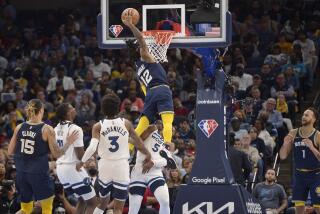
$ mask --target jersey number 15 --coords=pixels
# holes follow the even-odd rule
[[[22,139],[21,142],[21,153],[29,154],[33,154],[34,153],[34,149],[35,141],[26,139]]]

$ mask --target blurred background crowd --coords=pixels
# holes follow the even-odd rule
[[[1,190],[0,213],[13,213],[19,209],[19,198],[13,183],[15,176],[15,168],[13,158],[7,156],[7,146],[15,127],[26,119],[24,109],[28,99],[39,98],[45,105],[45,123],[56,126],[55,107],[64,102],[69,102],[78,110],[75,122],[83,128],[85,147],[90,142],[92,125],[101,118],[100,107],[100,99],[110,90],[116,92],[121,99],[121,116],[131,120],[136,126],[145,100],[135,76],[135,67],[126,50],[100,50],[97,46],[96,16],[100,9],[98,1],[82,1],[83,5],[77,5],[84,9],[26,10],[17,7],[8,0],[0,0],[0,92],[1,96],[0,109],[0,176]],[[249,160],[249,166],[238,173],[231,157],[231,163],[237,182],[247,186],[251,191],[251,181],[258,182],[264,180],[264,174],[268,166],[272,166],[276,155],[287,132],[298,124],[297,116],[303,109],[303,102],[312,99],[311,95],[317,77],[320,41],[320,3],[314,0],[229,0],[229,6],[233,19],[233,42],[223,59],[223,68],[230,77],[231,87],[227,88],[228,130],[228,141],[231,147],[244,153]],[[180,184],[186,183],[195,157],[196,140],[195,136],[196,70],[202,66],[200,60],[189,49],[168,49],[168,63],[164,64],[170,86],[173,92],[175,115],[173,144],[170,149],[179,166],[179,170],[170,170],[165,173],[170,192],[172,206]],[[55,213],[72,212],[75,199],[71,197],[66,198],[57,179],[56,184],[56,200]],[[158,210],[158,204],[150,192],[146,192],[142,209]],[[90,160],[86,166],[91,177],[95,179],[98,174],[96,160]],[[50,163],[51,175],[56,178],[54,160]]]

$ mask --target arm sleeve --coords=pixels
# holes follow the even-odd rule
[[[90,144],[86,151],[85,152],[83,156],[81,161],[84,162],[86,162],[95,152],[99,143],[99,140],[95,138],[92,138],[90,142]]]

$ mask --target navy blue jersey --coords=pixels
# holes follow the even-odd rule
[[[320,163],[319,161],[309,148],[302,141],[303,139],[307,139],[301,136],[300,132],[300,128],[299,128],[296,135],[294,139],[294,155],[295,165],[296,169],[305,169],[310,170],[319,169],[320,167]],[[315,137],[317,132],[316,130],[307,138],[310,139],[313,143],[314,147],[318,149],[319,147],[315,142]]]
[[[42,135],[42,131],[44,123],[33,125],[25,122],[21,125],[20,129],[17,134],[17,141],[14,158],[15,158],[15,162],[17,170],[29,173],[47,173],[49,169],[48,160],[49,147],[47,142],[43,140]]]
[[[137,74],[140,82],[145,85],[147,89],[158,85],[168,85],[167,79],[166,77],[166,73],[161,64],[157,63],[147,63],[142,61],[138,61],[136,62]]]

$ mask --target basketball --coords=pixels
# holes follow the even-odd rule
[[[124,20],[125,16],[128,16],[126,15],[131,14],[132,16],[132,21],[135,26],[139,21],[140,15],[138,11],[136,9],[132,8],[128,8],[124,10],[121,15],[121,19]]]

